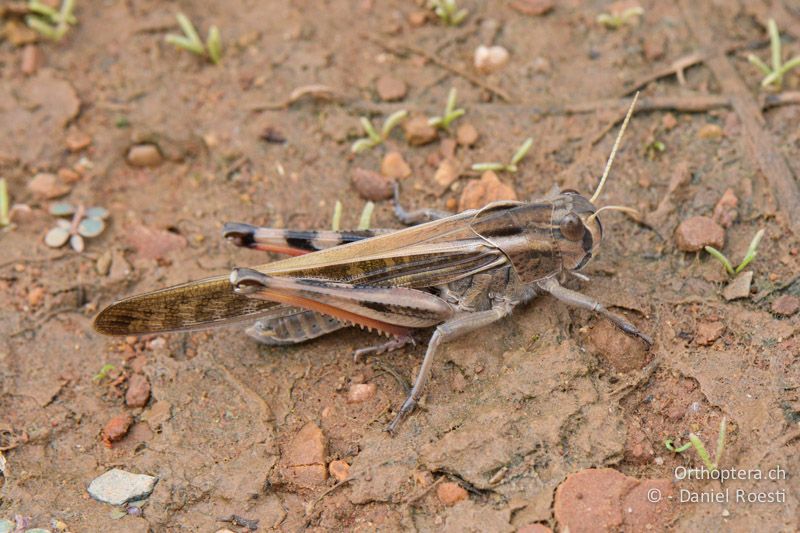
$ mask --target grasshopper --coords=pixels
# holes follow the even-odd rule
[[[225,224],[223,236],[238,246],[296,256],[251,268],[234,268],[228,276],[217,276],[127,298],[112,304],[98,314],[93,325],[98,332],[114,336],[201,329],[241,321],[255,321],[246,333],[268,345],[285,345],[306,341],[352,325],[386,334],[388,342],[356,351],[355,356],[386,352],[413,342],[412,331],[435,327],[412,389],[387,429],[391,434],[415,408],[430,375],[435,355],[443,343],[494,323],[544,292],[563,302],[601,314],[627,334],[641,339],[649,347],[653,341],[624,318],[609,311],[600,303],[561,284],[567,275],[588,279],[579,272],[594,255],[604,233],[597,213],[604,209],[629,210],[618,206],[595,207],[636,101],[635,97],[622,125],[598,187],[590,200],[573,190],[558,191],[541,200],[530,202],[502,201],[454,215],[431,210],[407,211],[402,207],[395,187],[395,213],[402,223],[418,224],[401,230],[331,231],[288,231],[236,223]]]

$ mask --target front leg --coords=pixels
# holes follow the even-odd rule
[[[641,332],[632,324],[623,317],[609,311],[599,302],[579,292],[568,289],[559,284],[557,280],[552,277],[537,283],[538,287],[562,302],[596,312],[607,318],[626,334],[640,338],[650,347],[653,343],[652,339],[647,335]]]
[[[393,434],[401,423],[415,408],[421,396],[430,374],[433,361],[436,351],[441,343],[455,339],[465,334],[486,326],[508,315],[513,308],[513,304],[503,301],[498,304],[490,310],[465,314],[450,320],[438,326],[429,342],[427,350],[413,388],[396,416],[388,426],[387,431]]]

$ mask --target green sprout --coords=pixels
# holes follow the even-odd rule
[[[527,138],[521,146],[517,150],[511,159],[510,164],[505,164],[497,162],[479,163],[471,165],[472,170],[481,171],[485,171],[489,170],[496,171],[500,171],[517,172],[518,168],[517,165],[525,156],[527,154],[533,143],[533,138]]]
[[[63,0],[60,9],[57,10],[37,0],[29,0],[27,7],[30,13],[25,19],[26,24],[32,29],[46,38],[56,41],[60,41],[66,34],[69,29],[70,25],[75,25],[77,20],[73,13],[75,5],[75,0]]]
[[[636,22],[636,18],[644,14],[644,9],[639,6],[635,6],[626,9],[620,12],[604,13],[597,16],[597,22],[610,29],[617,29],[626,24],[632,24]]]
[[[9,198],[8,194],[6,181],[4,178],[0,178],[0,226],[8,226],[10,223],[9,202]]]
[[[365,230],[369,229],[375,205],[372,201],[368,201],[365,205],[360,216],[359,223],[357,229],[360,230]],[[334,209],[334,212],[331,226],[333,231],[339,231],[343,208],[342,203],[337,199]]]
[[[664,445],[670,451],[677,453],[681,453],[693,446],[706,467],[711,471],[716,471],[719,466],[721,458],[723,454],[727,432],[727,418],[723,417],[720,423],[719,433],[713,462],[701,439],[694,433],[689,434],[689,442],[679,447],[675,447],[671,439],[664,440]]]
[[[456,104],[457,92],[455,88],[451,88],[447,101],[443,116],[439,117],[433,117],[428,120],[429,125],[448,131],[451,123],[465,114],[467,112],[462,108],[456,109]]]
[[[367,117],[361,117],[360,122],[367,136],[356,140],[351,147],[352,153],[359,153],[372,148],[381,144],[387,139],[393,129],[397,126],[407,117],[408,113],[406,110],[400,110],[393,113],[387,118],[382,127],[380,135],[376,130],[370,121]]]
[[[663,153],[666,149],[666,145],[662,141],[658,140],[654,140],[645,146],[645,150],[647,157],[651,160],[655,159],[655,158],[659,153]]]
[[[772,68],[758,57],[753,54],[748,54],[748,61],[759,69],[765,75],[761,83],[762,87],[772,86],[776,89],[781,90],[783,78],[789,71],[800,66],[800,56],[796,56],[785,63],[782,63],[782,56],[780,36],[777,25],[774,19],[768,19],[768,31],[770,39],[771,58]]]
[[[108,377],[110,372],[112,372],[116,367],[111,364],[105,364],[96,375],[93,376],[92,380],[98,383],[102,381]]]
[[[434,12],[445,25],[452,26],[459,26],[469,14],[468,9],[459,9],[456,0],[430,0],[428,4],[429,8],[434,10]]]
[[[211,26],[208,33],[205,45],[203,43],[196,29],[189,19],[183,13],[179,13],[175,15],[179,25],[185,34],[183,35],[169,34],[165,37],[166,42],[193,53],[200,56],[207,56],[213,64],[219,64],[222,52],[221,35],[217,26]]]
[[[103,232],[106,226],[105,220],[109,215],[108,210],[102,207],[92,207],[87,209],[81,205],[77,206],[64,202],[60,202],[50,205],[49,213],[57,217],[71,217],[71,221],[61,218],[56,221],[56,225],[45,235],[45,244],[52,248],[58,248],[69,242],[71,247],[80,254],[85,248],[85,239],[97,237]]]
[[[752,262],[757,257],[757,248],[766,230],[761,229],[754,236],[748,248],[744,258],[738,266],[734,268],[728,258],[718,250],[716,248],[709,246],[704,247],[705,251],[721,262],[730,276],[734,276],[738,274]]]
[[[341,202],[338,199],[334,207],[334,211],[332,219],[331,229],[334,231],[340,231],[340,225],[342,214],[343,207]]]

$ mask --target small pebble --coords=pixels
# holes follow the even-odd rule
[[[353,169],[351,176],[351,180],[354,187],[360,196],[366,200],[377,201],[388,199],[392,197],[393,193],[393,180],[376,172],[357,167]]]
[[[407,93],[408,88],[404,81],[389,75],[383,75],[376,81],[376,87],[379,97],[384,101],[398,101],[404,99]]]
[[[701,346],[708,346],[714,343],[725,331],[725,325],[719,321],[713,321],[711,322],[702,322],[698,324],[695,336],[695,343]]]
[[[555,7],[555,0],[516,0],[509,5],[513,9],[525,15],[532,16],[539,16],[547,14]]]
[[[662,126],[668,131],[676,127],[678,123],[676,118],[673,113],[668,113],[663,116],[662,121]]]
[[[63,181],[68,184],[73,184],[80,180],[81,175],[73,170],[68,168],[60,168],[58,171],[57,176]]]
[[[734,223],[738,216],[737,205],[738,207],[738,199],[732,189],[728,188],[724,193],[716,205],[713,212],[712,219],[724,228],[728,228]]]
[[[703,139],[718,139],[722,137],[723,133],[721,127],[715,124],[706,124],[699,129],[697,134],[698,138]]]
[[[495,45],[490,47],[484,46],[480,46],[475,50],[474,59],[474,66],[480,73],[487,74],[495,72],[503,68],[508,63],[510,55],[506,49],[499,45]]]
[[[750,288],[753,276],[753,271],[747,271],[741,273],[728,284],[723,290],[723,297],[728,301],[743,298],[748,298],[750,295]]]
[[[168,402],[162,401],[157,401],[148,409],[142,413],[141,418],[142,421],[147,422],[150,427],[155,430],[172,417],[171,406]]]
[[[309,487],[323,484],[327,478],[328,472],[325,463],[325,457],[327,453],[327,441],[321,429],[312,422],[309,422],[294,436],[285,449],[282,460],[285,466],[282,468],[284,476],[300,486]]]
[[[457,143],[455,139],[449,138],[443,138],[440,143],[440,152],[444,159],[451,159],[455,157],[455,152],[457,147]]]
[[[135,145],[130,148],[127,155],[127,160],[130,165],[140,167],[152,167],[157,166],[162,162],[162,158],[161,154],[156,146],[152,144],[142,144],[138,145]]]
[[[541,56],[536,56],[531,62],[531,67],[535,73],[543,74],[547,74],[551,72],[552,68],[550,61],[546,58]]]
[[[24,74],[29,76],[35,74],[41,66],[43,62],[43,55],[39,47],[34,44],[29,44],[24,47],[22,52],[21,69]]]
[[[720,251],[723,248],[725,239],[725,232],[722,227],[709,217],[701,216],[695,216],[681,222],[675,232],[675,239],[677,248],[682,251],[689,252],[693,252],[701,250],[706,246],[712,246]]]
[[[413,27],[419,27],[423,26],[426,22],[428,17],[428,11],[413,11],[408,16],[408,20],[409,24]]]
[[[333,460],[329,465],[329,474],[341,482],[348,478],[349,475],[350,465],[344,461],[340,460]]]
[[[65,140],[68,150],[73,153],[78,152],[88,147],[92,141],[91,137],[87,134],[77,129],[72,129],[67,135]]]
[[[779,297],[774,300],[771,307],[773,313],[782,316],[790,316],[796,313],[800,307],[800,298],[787,294]]]
[[[652,62],[662,58],[665,54],[666,42],[666,37],[660,33],[648,33],[643,40],[642,47],[645,58],[649,61]]]
[[[27,296],[28,303],[30,307],[34,308],[39,306],[44,298],[46,292],[43,287],[33,287],[29,292]]]
[[[347,395],[347,403],[361,403],[369,400],[374,397],[377,391],[377,385],[374,383],[358,383],[351,385]]]
[[[150,495],[158,481],[156,477],[128,472],[118,468],[114,468],[93,480],[88,487],[88,493],[96,500],[113,505],[122,505],[131,501],[144,499]]]
[[[459,203],[459,211],[480,208],[492,202],[502,200],[516,200],[517,196],[513,188],[501,182],[495,173],[491,171],[485,171],[480,180],[472,180],[467,184],[462,193]]]
[[[118,415],[108,421],[102,431],[102,439],[105,445],[110,448],[113,442],[121,440],[127,433],[133,421],[131,415],[127,413]]]
[[[44,199],[54,199],[65,195],[70,192],[70,187],[62,182],[55,174],[49,173],[37,173],[28,184],[28,189],[35,195]]]
[[[107,275],[111,267],[112,255],[110,250],[106,250],[104,253],[99,256],[97,260],[95,265],[97,273],[102,276]]]
[[[385,155],[381,163],[381,174],[384,176],[397,179],[402,179],[411,175],[412,171],[400,152],[392,151]]]
[[[416,116],[404,122],[403,126],[406,139],[409,144],[413,146],[418,146],[427,144],[437,139],[438,133],[436,129],[428,123],[428,119],[423,116]]]
[[[130,377],[125,399],[126,405],[130,407],[142,407],[146,405],[150,397],[151,391],[151,387],[147,377],[142,374],[134,374]]]
[[[16,47],[34,43],[38,40],[38,34],[23,23],[21,20],[11,19],[3,27],[0,33],[4,34],[5,38]]]
[[[451,506],[459,502],[468,498],[468,494],[466,490],[456,483],[452,482],[444,482],[439,485],[436,491],[439,499],[444,505]]]
[[[459,177],[459,169],[455,162],[451,159],[444,159],[440,164],[434,175],[434,180],[443,192],[445,190]]]
[[[459,126],[456,132],[457,143],[462,146],[471,146],[475,144],[479,138],[479,134],[476,128],[471,123],[464,123]]]

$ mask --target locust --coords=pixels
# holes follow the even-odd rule
[[[589,199],[574,190],[554,190],[544,198],[530,202],[502,201],[456,214],[427,210],[410,211],[403,209],[395,186],[394,210],[399,220],[412,226],[400,230],[312,231],[263,228],[241,223],[226,223],[222,235],[237,246],[294,256],[251,268],[237,267],[229,273],[158,290],[116,301],[100,312],[93,323],[98,332],[109,335],[131,335],[194,330],[246,321],[252,322],[246,333],[266,345],[281,346],[307,341],[353,325],[387,335],[387,342],[355,351],[357,357],[390,351],[414,342],[414,331],[434,329],[412,389],[386,429],[393,434],[420,401],[437,353],[444,343],[499,321],[538,296],[548,294],[562,302],[600,314],[624,332],[651,346],[652,339],[623,317],[608,310],[599,302],[562,284],[571,276],[589,280],[579,272],[595,256],[604,232],[598,214],[603,210],[631,210],[620,206],[595,207],[639,94],[628,110],[595,193]]]

